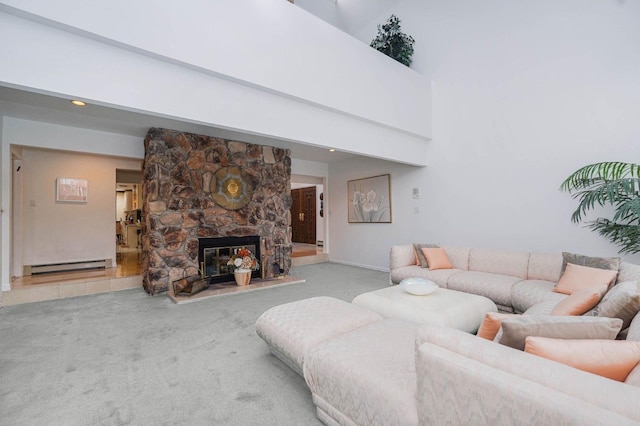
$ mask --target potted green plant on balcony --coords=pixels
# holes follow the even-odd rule
[[[601,218],[587,222],[587,227],[597,232],[608,239],[613,243],[621,247],[620,253],[627,253],[631,254],[640,252],[640,165],[626,162],[600,162],[583,167],[572,174],[562,183],[561,190],[571,193],[573,198],[579,200],[578,208],[572,213],[572,222],[577,223],[582,222],[587,212],[597,206],[611,206],[616,210],[611,219]]]
[[[410,36],[402,32],[399,18],[392,14],[385,24],[378,26],[378,35],[371,41],[370,46],[407,66],[411,64],[414,51],[414,47],[415,40]]]

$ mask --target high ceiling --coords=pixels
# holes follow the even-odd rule
[[[149,128],[156,127],[172,129],[228,139],[273,146],[290,149],[292,158],[296,159],[321,162],[335,162],[354,157],[354,154],[336,151],[331,153],[325,148],[320,148],[295,142],[246,133],[236,129],[225,129],[213,127],[202,123],[189,122],[169,117],[156,116],[134,111],[128,111],[107,106],[93,105],[78,107],[71,104],[69,99],[0,86],[0,115],[16,118],[108,132],[144,138]]]

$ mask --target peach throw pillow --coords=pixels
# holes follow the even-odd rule
[[[557,284],[552,291],[570,295],[581,289],[605,286],[607,289],[617,276],[617,271],[611,270],[607,270],[571,264],[569,263]]]
[[[486,313],[483,321],[479,328],[477,335],[479,337],[490,340],[494,340],[500,329],[502,321],[507,318],[518,317],[521,315],[514,314],[493,312]]]
[[[577,291],[561,301],[555,306],[551,312],[551,315],[564,315],[575,316],[584,314],[598,304],[607,290],[607,287],[603,285],[602,287],[585,288]]]
[[[429,270],[446,269],[453,269],[446,252],[444,248],[422,248],[422,251],[427,261]]]
[[[575,340],[567,340],[530,336],[526,338],[525,352],[533,354],[565,364],[581,370],[602,376],[613,380],[624,381],[629,374],[636,366],[640,360],[640,342],[635,342],[615,340],[599,340],[595,339]]]

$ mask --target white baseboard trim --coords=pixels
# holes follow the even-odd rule
[[[332,258],[329,258],[329,262],[337,263],[345,265],[363,268],[382,272],[386,272],[388,273],[390,272],[389,268],[382,268],[377,266],[361,264],[352,262],[349,262]]]

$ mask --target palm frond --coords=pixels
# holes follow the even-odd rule
[[[624,224],[615,223],[607,219],[599,219],[591,223],[587,226],[608,239],[613,243],[622,247],[619,252],[633,254],[640,252],[640,226],[636,225]]]
[[[622,202],[617,205],[616,213],[614,215],[612,219],[615,223],[625,222],[631,224],[635,223],[636,225],[640,225],[640,198],[636,198],[632,199],[629,199]]]
[[[560,189],[571,193],[573,198],[578,200],[578,207],[572,214],[571,218],[572,222],[577,223],[581,222],[588,211],[597,206],[611,205],[616,209],[612,220],[601,218],[588,224],[587,227],[607,238],[613,243],[621,247],[620,253],[640,253],[640,165],[631,163],[619,162],[602,162],[589,165],[581,168],[569,176],[561,185]]]
[[[617,180],[626,177],[630,177],[640,179],[640,164],[621,162],[601,162],[582,167],[568,177],[561,185],[561,190],[569,192],[577,189],[588,188],[591,180]]]
[[[638,179],[634,178],[624,178],[610,181],[602,180],[595,183],[591,188],[580,190],[571,196],[579,202],[577,209],[572,213],[572,222],[577,223],[582,221],[583,216],[597,205],[603,206],[608,205],[619,205],[627,201],[638,197]]]

